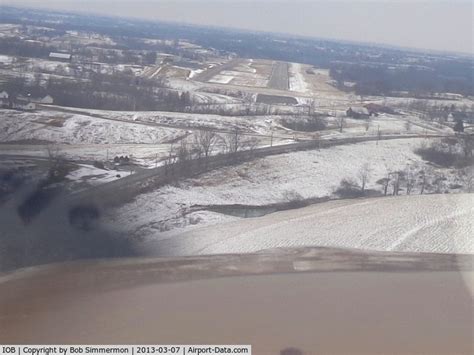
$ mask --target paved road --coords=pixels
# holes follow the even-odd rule
[[[273,64],[272,73],[268,85],[269,88],[280,90],[288,90],[289,86],[288,63],[284,62],[276,62]]]

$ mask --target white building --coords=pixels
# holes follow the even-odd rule
[[[54,100],[52,96],[51,95],[47,95],[43,97],[38,97],[32,98],[29,100],[36,103],[45,104],[53,104],[54,102]]]
[[[5,91],[1,91],[3,92],[0,92],[0,99],[7,99],[9,98],[9,94]]]
[[[22,110],[31,111],[36,109],[36,104],[26,99],[21,98],[17,98],[17,99],[13,101],[13,108],[15,109]]]
[[[64,53],[52,52],[49,54],[49,58],[51,59],[67,61],[70,61],[72,57],[72,55],[68,53]]]

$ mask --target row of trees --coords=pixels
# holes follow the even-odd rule
[[[37,42],[27,42],[19,38],[15,37],[6,37],[4,38],[0,38],[0,53],[3,54],[18,57],[44,58],[48,58],[50,52],[57,51],[57,48]]]
[[[399,103],[398,106],[400,108],[412,111],[417,111],[422,119],[433,122],[445,123],[448,119],[451,114],[456,118],[456,116],[460,116],[471,115],[474,111],[474,105],[460,104],[461,103],[443,104],[431,103],[427,100],[411,100],[404,103]]]
[[[473,150],[474,152],[474,135],[465,133],[463,134],[459,134],[455,137],[446,138],[433,141],[428,145],[425,141],[414,151],[425,160],[440,166],[447,167],[461,168],[474,165]]]
[[[134,76],[123,73],[118,73],[114,76],[93,73],[88,80],[70,80],[62,78],[55,78],[51,76],[44,83],[40,76],[32,82],[27,83],[25,79],[20,77],[11,78],[0,87],[7,90],[12,97],[28,93],[32,96],[51,95],[54,99],[56,104],[64,106],[99,109],[134,111],[143,110],[183,111],[192,104],[191,94],[187,92],[181,92],[164,88],[156,87],[156,83],[143,79],[137,80]]]
[[[374,65],[355,63],[335,63],[331,64],[330,73],[331,78],[335,80],[341,89],[345,89],[344,82],[355,82],[355,92],[359,95],[372,95],[393,94],[396,92],[409,92],[415,96],[429,96],[434,93],[456,93],[467,96],[474,95],[474,89],[471,63],[465,62],[452,62],[448,65],[443,67],[437,67],[431,63],[432,67],[402,66],[395,68],[387,64],[380,64]]]
[[[474,170],[471,166],[457,171],[456,182],[449,184],[446,176],[436,171],[430,167],[421,167],[417,164],[409,165],[403,170],[387,170],[385,176],[375,182],[380,186],[382,195],[386,196],[390,195],[397,196],[404,192],[407,196],[415,193],[424,194],[428,192],[437,193],[445,193],[451,188],[455,189],[463,187],[468,192],[472,192],[474,184]],[[335,192],[339,196],[345,198],[361,197],[372,194],[379,194],[374,190],[368,190],[367,186],[371,179],[372,175],[372,170],[369,163],[364,163],[355,176],[350,178],[344,178]]]
[[[177,146],[171,146],[165,164],[167,166],[176,165],[181,168],[189,166],[188,163],[193,160],[197,161],[201,161],[206,165],[208,162],[208,158],[215,153],[221,153],[228,154],[230,163],[238,162],[238,157],[237,153],[244,151],[254,151],[258,146],[258,141],[256,138],[247,136],[240,130],[236,128],[229,132],[220,134],[210,130],[201,130],[196,132],[192,141],[187,139],[182,139]]]

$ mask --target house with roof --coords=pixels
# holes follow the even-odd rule
[[[43,97],[31,97],[30,100],[32,102],[42,104],[53,104],[54,102],[54,100],[52,96],[48,94],[49,95],[47,95]]]
[[[13,108],[19,110],[31,111],[36,109],[36,103],[30,101],[29,99],[19,97],[14,99],[13,99],[11,103],[11,108]]]
[[[10,106],[10,102],[9,95],[6,91],[2,91],[1,93],[0,91],[0,107],[3,108],[9,108]]]

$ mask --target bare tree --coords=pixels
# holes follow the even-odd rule
[[[188,145],[186,139],[182,139],[180,142],[180,146],[178,147],[177,156],[178,163],[183,163],[191,159],[191,154],[188,148]]]
[[[237,153],[242,147],[242,135],[241,131],[237,128],[235,128],[232,133],[225,134],[224,141],[228,153],[233,154]]]
[[[361,188],[362,193],[366,192],[365,191],[366,185],[367,184],[370,177],[371,170],[370,165],[369,163],[365,163],[361,168],[358,173],[358,177]]]
[[[206,158],[210,156],[214,147],[218,142],[219,140],[219,136],[214,132],[206,130],[200,130],[196,133],[195,137],[195,141],[196,145],[199,150],[204,156]]]
[[[421,183],[420,194],[423,194],[425,190],[426,186],[427,180],[426,174],[423,172],[424,173],[420,176],[421,180]]]
[[[474,135],[470,134],[463,134],[460,139],[461,147],[465,158],[468,158],[473,156],[474,144]]]
[[[377,140],[376,145],[378,145],[378,142],[381,140],[382,136],[382,131],[380,130],[380,126],[378,126],[377,129]]]
[[[409,120],[405,122],[405,128],[407,132],[411,131],[412,125],[412,124],[411,120]]]
[[[343,131],[343,129],[346,125],[346,119],[345,117],[341,115],[342,116],[337,117],[336,123],[337,121],[337,127],[339,128],[339,132],[342,133]]]
[[[50,165],[49,170],[49,174],[48,179],[51,181],[60,181],[65,178],[69,171],[69,167],[65,158],[61,153],[59,147],[48,144],[46,148],[47,152],[49,165]]]
[[[414,171],[412,167],[410,166],[408,166],[406,170],[405,176],[406,188],[406,192],[409,196],[412,190],[415,185],[416,181],[416,176]]]
[[[167,176],[170,172],[172,175],[174,171],[173,167],[176,162],[176,157],[174,151],[173,144],[171,144],[169,149],[168,156],[165,161],[165,173]]]
[[[393,188],[392,193],[393,196],[397,196],[399,193],[400,188],[401,172],[394,172],[390,174],[394,176],[393,177],[391,180],[392,188]]]
[[[445,189],[445,185],[446,177],[445,177],[441,175],[437,175],[433,180],[433,184],[436,189],[435,192],[438,193],[442,193]]]
[[[316,106],[316,101],[313,99],[311,99],[308,103],[308,115],[311,116],[315,114]]]
[[[371,124],[371,120],[369,119],[367,120],[366,120],[364,124],[365,130],[367,132],[369,131]]]
[[[386,177],[378,180],[377,183],[378,184],[382,185],[383,189],[384,196],[387,196],[388,191],[388,187],[390,183],[391,179],[390,180],[390,175],[389,175]]]
[[[420,194],[424,194],[425,191],[429,184],[429,171],[425,170],[424,170],[420,171],[419,179],[420,181]]]
[[[474,189],[474,167],[471,166],[464,170],[461,177],[461,181],[462,181],[467,192],[471,193]]]
[[[61,156],[59,147],[54,145],[48,144],[46,147],[46,151],[48,158],[49,162],[53,163],[58,160],[61,159]]]

